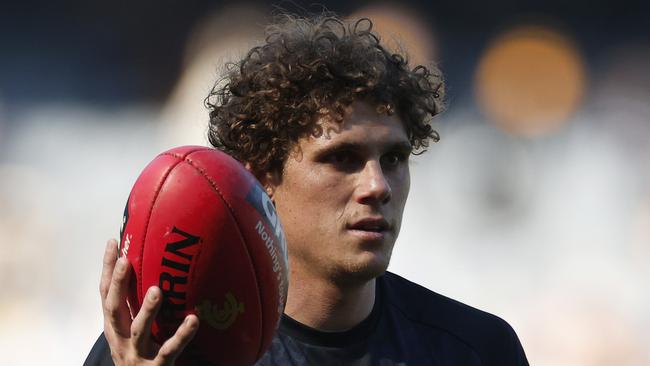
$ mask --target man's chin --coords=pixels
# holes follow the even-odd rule
[[[343,271],[337,277],[343,282],[349,284],[362,284],[372,280],[384,274],[388,268],[389,260],[389,256],[374,254],[369,256],[366,252],[364,257],[353,263],[349,263]]]

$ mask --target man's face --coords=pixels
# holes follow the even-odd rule
[[[307,137],[298,141],[297,148],[289,157],[284,167],[282,182],[274,186],[272,195],[286,234],[292,271],[305,271],[324,278],[339,280],[369,280],[383,273],[387,268],[394,243],[399,232],[403,210],[410,186],[410,179],[408,162],[411,148],[401,120],[396,116],[379,115],[371,105],[361,102],[354,102],[346,115],[342,124],[321,119],[323,134],[317,137]]]

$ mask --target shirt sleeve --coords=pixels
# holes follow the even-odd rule
[[[91,350],[84,363],[84,366],[114,366],[114,364],[111,355],[110,348],[106,339],[103,332],[101,333]]]

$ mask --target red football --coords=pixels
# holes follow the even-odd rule
[[[160,344],[172,335],[187,314],[194,313],[201,319],[198,332],[183,354],[183,359],[221,365],[250,365],[260,358],[270,345],[285,305],[288,282],[286,241],[272,202],[258,182],[241,164],[223,152],[207,147],[186,146],[172,149],[157,156],[142,172],[131,191],[125,210],[120,237],[120,255],[126,255],[134,270],[128,299],[132,314],[137,314],[149,286],[159,286],[163,293],[163,304],[152,327],[153,338]]]

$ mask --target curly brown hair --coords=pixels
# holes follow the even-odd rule
[[[430,140],[439,141],[439,135],[430,125],[432,117],[441,111],[444,90],[442,78],[438,70],[420,65],[410,69],[406,57],[390,52],[380,44],[380,37],[372,31],[372,21],[365,18],[350,23],[333,16],[301,17],[285,14],[276,22],[268,27],[266,41],[263,45],[252,48],[241,62],[228,64],[224,78],[216,83],[205,101],[210,117],[208,137],[211,144],[242,162],[247,163],[258,177],[267,173],[276,173],[281,176],[284,163],[294,144],[302,137],[323,133],[317,118],[326,113],[340,123],[343,121],[345,108],[357,100],[367,100],[376,106],[379,113],[392,114],[396,112],[402,119],[414,153],[422,153],[428,146]]]

